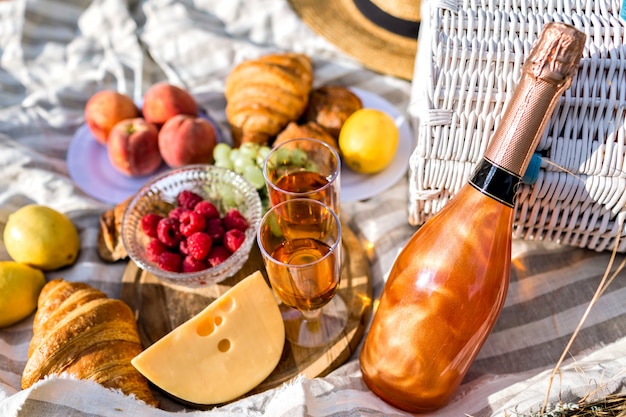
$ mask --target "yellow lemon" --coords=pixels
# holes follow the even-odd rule
[[[399,130],[391,116],[381,110],[370,108],[365,108],[356,111],[348,117],[341,129],[338,142],[343,161],[349,168],[358,173],[369,174],[380,172],[390,164],[394,157],[398,147],[399,139]]]
[[[0,328],[12,325],[27,317],[36,309],[38,297],[45,283],[45,278],[42,271],[14,261],[0,261]]]
[[[69,218],[62,213],[43,205],[32,204],[21,208],[9,215],[4,232],[4,243],[9,254],[13,260],[45,271],[54,270],[74,263],[80,249],[80,240],[77,230]]]

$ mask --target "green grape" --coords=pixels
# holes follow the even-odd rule
[[[220,196],[220,203],[221,207],[224,212],[231,208],[237,208],[237,199],[235,195],[232,187],[224,185],[219,187],[218,195]]]
[[[283,233],[282,229],[279,225],[277,219],[276,221],[276,216],[272,216],[268,219],[269,227],[273,235],[277,237],[282,237]]]
[[[214,165],[231,170],[238,174],[243,176],[257,191],[261,199],[262,205],[266,210],[269,205],[269,201],[262,169],[264,161],[271,150],[269,146],[252,143],[245,143],[237,148],[232,148],[229,144],[221,143],[216,145],[213,152],[214,161]],[[233,198],[225,192],[227,204],[233,204],[227,200]],[[285,150],[286,154],[284,156],[288,159],[290,151]]]
[[[281,163],[282,164],[288,163],[290,159],[290,150],[285,148],[280,148],[273,154],[272,158],[272,162],[276,163],[277,164]]]
[[[232,161],[229,160],[231,159],[216,159],[214,163],[215,166],[225,168],[231,170],[233,170],[233,165]]]
[[[271,148],[269,146],[263,145],[264,146],[260,146],[257,152],[256,157],[256,162],[258,166],[262,167],[264,162],[267,157],[267,155],[271,152]]]
[[[229,159],[233,162],[240,156],[241,152],[239,148],[233,148],[230,153],[229,155]]]
[[[242,144],[239,148],[240,153],[251,159],[254,159],[257,153],[260,146],[258,144],[251,142],[247,142]]]
[[[291,153],[291,160],[294,165],[303,166],[305,165],[308,159],[307,153],[300,149],[294,149]]]
[[[228,160],[232,149],[229,144],[223,143],[219,143],[214,147],[213,152],[213,156],[215,161],[221,161]]]
[[[250,166],[256,166],[253,164],[255,164],[254,160],[240,153],[237,158],[233,160],[233,167],[234,171],[240,174],[243,174],[246,168]]]
[[[263,174],[261,170],[258,166],[254,165],[250,165],[245,167],[243,174],[244,178],[250,182],[257,190],[265,186],[265,182]]]

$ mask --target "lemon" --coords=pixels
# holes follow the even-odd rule
[[[45,283],[45,278],[42,271],[14,261],[0,261],[0,328],[11,325],[29,316],[36,308],[39,294]]]
[[[13,260],[46,271],[53,270],[73,264],[77,257],[80,247],[80,240],[77,230],[69,218],[62,213],[43,205],[32,204],[23,207],[10,214],[4,230],[4,243],[7,251]]]
[[[371,174],[379,172],[386,168],[392,161],[398,148],[399,138],[399,130],[391,116],[381,110],[370,108],[363,108],[352,113],[341,128],[338,142],[343,161],[349,168],[358,173]]]

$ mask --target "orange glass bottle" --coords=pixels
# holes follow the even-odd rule
[[[504,303],[509,282],[515,193],[541,136],[560,96],[569,86],[578,68],[586,36],[571,26],[559,23],[548,23],[525,61],[520,81],[484,156],[469,180],[440,212],[423,225],[410,239],[394,262],[360,355],[360,363],[364,381],[373,392],[392,405],[411,412],[428,412],[442,407],[450,400],[495,324]]]

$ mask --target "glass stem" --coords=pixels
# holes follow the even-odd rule
[[[320,317],[322,312],[322,308],[317,308],[319,309],[311,310],[299,310],[303,317],[305,321],[309,322],[313,322],[318,321]]]

